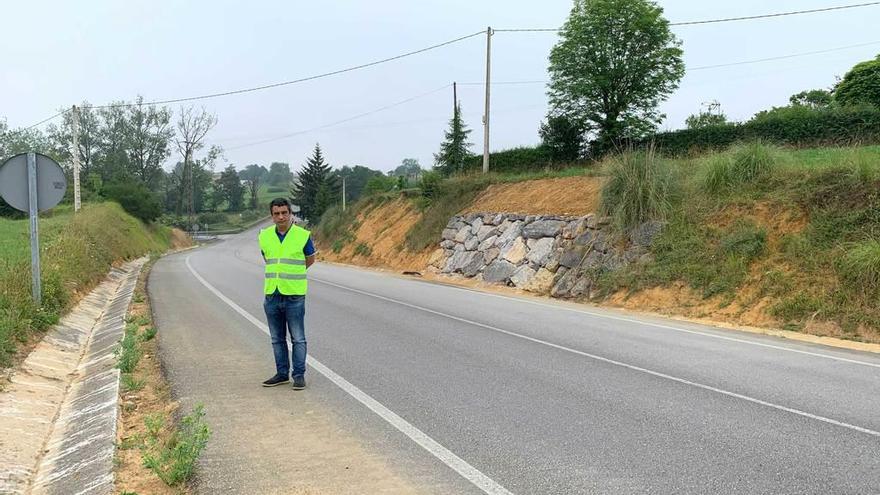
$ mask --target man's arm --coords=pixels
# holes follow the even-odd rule
[[[316,261],[316,250],[313,243],[311,238],[309,238],[303,250],[303,254],[305,255],[306,263],[306,270]]]

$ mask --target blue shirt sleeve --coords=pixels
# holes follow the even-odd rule
[[[303,254],[306,256],[311,256],[315,254],[316,250],[312,241],[311,237],[310,237],[307,242],[303,249]]]

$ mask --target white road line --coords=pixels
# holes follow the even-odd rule
[[[874,436],[880,438],[880,432],[796,409],[772,403],[737,393],[633,365],[592,354],[524,335],[452,315],[382,296],[321,280],[310,279],[345,290],[394,303],[447,318],[540,344],[632,370],[735,398],[826,423]]]
[[[496,495],[513,495],[511,492],[434,440],[429,436],[315,359],[310,355],[307,362],[313,369],[327,378],[394,427],[487,494]],[[190,263],[190,256],[186,257],[185,262],[186,266],[196,279],[217,297],[263,332],[269,335],[268,326],[249,313],[223,294],[196,272]]]
[[[721,335],[656,323],[630,318],[599,313],[583,309],[573,308],[560,304],[552,304],[544,302],[531,300],[526,298],[519,298],[446,284],[441,284],[415,280],[414,282],[427,283],[436,287],[442,287],[497,298],[555,309],[584,314],[597,318],[602,318],[611,320],[620,321],[696,335],[702,336],[778,350],[871,367],[880,368],[880,363],[874,363],[790,348],[783,346],[758,342],[751,340]],[[310,277],[309,280],[329,284],[333,283],[318,278]],[[351,268],[358,271],[373,274],[373,272]]]

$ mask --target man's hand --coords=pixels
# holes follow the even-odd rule
[[[316,260],[316,256],[314,255],[310,255],[312,256],[306,256],[306,266],[307,270]]]

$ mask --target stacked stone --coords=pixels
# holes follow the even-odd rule
[[[607,219],[592,214],[580,217],[542,216],[495,213],[473,213],[466,215],[453,217],[443,231],[440,247],[432,256],[431,264],[445,273],[459,273],[467,277],[478,277],[487,282],[502,283],[533,292],[560,297],[588,296],[596,276],[603,271],[614,270],[633,262],[648,259],[648,248],[662,228],[660,222],[647,222],[616,242]]]

